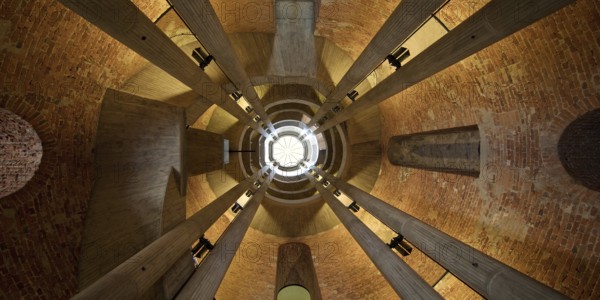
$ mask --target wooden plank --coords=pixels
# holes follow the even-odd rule
[[[259,97],[256,92],[248,76],[239,59],[236,55],[222,25],[209,0],[171,0],[171,4],[208,52],[215,57],[216,62],[237,88],[245,97],[272,132],[276,132],[267,115]]]
[[[400,3],[349,70],[338,84],[335,89],[328,97],[319,110],[312,119],[308,126],[314,125],[342,100],[345,96],[367,76],[391,53],[437,10],[447,0],[405,0]]]
[[[137,7],[133,2],[126,0],[59,0],[62,4],[105,32],[175,78],[182,82],[193,90],[229,112],[242,122],[265,135],[266,133],[245,111],[229,98],[228,93],[209,79],[207,75],[165,34],[147,17]]]
[[[398,70],[340,113],[324,123],[314,134],[317,134],[349,119],[366,108],[379,103],[397,94],[476,53],[485,48],[553,13],[569,4],[575,0],[531,0],[527,1],[513,0],[493,0],[412,60],[405,66]]]

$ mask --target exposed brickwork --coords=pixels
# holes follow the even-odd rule
[[[446,299],[449,300],[463,300],[480,299],[484,299],[472,290],[464,285],[464,284],[455,277],[452,274],[448,273],[439,281],[435,287],[436,291]]]
[[[7,196],[23,188],[34,175],[38,168],[41,162],[43,152],[41,140],[31,125],[18,116],[11,112],[0,108],[0,198]]]
[[[600,298],[600,288],[594,275],[600,273],[599,249],[598,193],[574,184],[560,163],[556,147],[561,133],[577,116],[600,106],[600,77],[597,54],[600,50],[600,6],[595,0],[579,0],[576,4],[439,74],[381,105],[384,142],[395,135],[475,124],[481,124],[485,144],[483,178],[477,179],[395,167],[382,158],[382,175],[372,192],[406,211],[574,298]],[[26,188],[0,200],[0,298],[67,298],[75,292],[82,224],[93,183],[93,152],[99,103],[106,87],[117,88],[143,65],[143,60],[53,0],[28,1],[14,0],[0,3],[0,106],[14,112],[32,125],[43,142],[43,158],[39,169]],[[269,246],[294,241],[310,244],[316,261],[315,266],[324,299],[395,299],[395,294],[343,227],[338,227],[318,235],[291,240],[266,235],[250,228],[239,254],[246,258],[234,262],[216,299],[271,298],[274,293],[276,252],[255,257],[256,243],[269,253]],[[394,1],[323,1],[316,34],[328,38],[356,58],[398,3]],[[416,252],[406,259],[428,282],[435,282],[444,272]],[[445,296],[456,299],[477,297],[458,280],[447,278],[436,287]],[[265,20],[253,23],[225,21],[226,32],[273,32],[273,24]],[[215,197],[205,181],[202,190],[188,196],[198,201],[188,206],[188,215]],[[137,1],[137,5],[154,20],[166,9],[165,1]],[[223,216],[206,236],[214,242],[230,220]],[[363,218],[382,236],[389,235],[385,228],[364,214]],[[447,16],[454,12],[447,7]]]
[[[339,1],[323,0],[320,7],[319,18],[316,24],[316,35],[328,38],[356,59],[378,31],[393,11],[398,5],[399,1],[343,0]]]
[[[600,30],[600,6],[597,1],[582,0],[448,69],[380,105],[383,117],[383,136],[386,143],[391,136],[475,124],[479,124],[482,134],[482,175],[477,179],[391,166],[387,160],[383,159],[382,174],[374,189],[374,193],[413,215],[486,253],[574,298],[591,299],[600,297],[600,287],[593,274],[600,273],[599,194],[574,183],[560,163],[557,148],[559,138],[563,131],[577,116],[600,106],[600,72],[598,57],[600,42],[596,35]],[[450,298],[461,298],[466,288],[457,288],[458,280],[440,282],[440,288]]]
[[[0,200],[0,222],[2,229],[0,236],[0,298],[6,299],[25,298],[65,299],[74,294],[77,284],[77,266],[80,253],[79,246],[87,204],[94,181],[93,152],[99,106],[106,87],[117,88],[143,62],[141,58],[65,8],[57,1],[51,0],[1,1],[0,8],[0,107],[13,112],[32,125],[42,141],[43,157],[39,169],[24,189]],[[147,1],[136,1],[144,4],[144,11],[155,19],[163,8],[158,9]]]
[[[279,245],[290,242],[297,242],[304,243],[310,246],[323,299],[397,299],[395,293],[344,227],[340,225],[334,229],[314,236],[297,239],[286,239],[264,234],[254,229],[250,228],[244,239],[236,256],[216,296],[217,299],[271,299],[274,293],[277,261],[277,250]]]

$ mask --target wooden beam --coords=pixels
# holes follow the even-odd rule
[[[362,81],[389,55],[438,9],[447,0],[403,0],[397,7],[351,67],[311,120],[309,126],[314,125],[342,100],[356,86]]]
[[[239,59],[234,52],[233,47],[214,9],[209,0],[169,0],[174,8],[208,52],[214,57],[216,62],[227,76],[244,96],[272,132],[274,133],[275,129],[268,117],[257,93]]]
[[[529,300],[542,299],[568,299],[566,296],[489,256],[431,226],[358,188],[323,171],[315,168],[314,170],[350,198],[380,221],[396,232],[404,236],[409,242],[443,267],[486,299],[525,299]],[[440,256],[440,251],[445,254]]]
[[[393,96],[476,53],[485,48],[553,13],[576,0],[492,0],[492,1],[413,59],[409,63],[398,70],[340,113],[324,123],[314,134],[317,134],[347,120],[356,114]]]
[[[394,252],[373,232],[357,217],[335,197],[331,191],[323,187],[322,183],[316,181],[312,175],[306,175],[315,186],[326,202],[342,223],[354,238],[399,296],[404,299],[443,299],[439,294]]]
[[[190,248],[195,241],[235,203],[239,197],[251,187],[253,182],[268,168],[266,167],[251,178],[243,181],[172,230],[155,241],[108,273],[88,287],[73,297],[73,299],[137,299],[143,296],[171,267],[181,257],[181,253]]]
[[[209,300],[213,299],[241,243],[243,238],[249,227],[264,197],[270,183],[275,173],[273,170],[264,181],[262,185],[231,224],[225,231],[219,239],[214,248],[197,269],[195,273],[179,293],[176,299],[188,299]]]
[[[229,95],[219,86],[210,80],[208,76],[165,34],[146,16],[137,7],[133,2],[126,0],[59,0],[62,4],[105,32],[143,57],[215,104],[221,107],[245,124],[266,135],[265,131],[239,106],[229,99]]]

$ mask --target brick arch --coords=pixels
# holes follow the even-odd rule
[[[13,113],[29,123],[36,132],[42,144],[42,157],[37,170],[30,180],[19,190],[7,196],[16,198],[17,202],[20,199],[30,199],[45,189],[48,183],[54,176],[54,170],[57,164],[56,147],[56,142],[55,135],[48,124],[48,122],[43,115],[27,102],[14,96],[2,95],[0,99],[0,107]]]

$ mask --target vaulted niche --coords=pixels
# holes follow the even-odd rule
[[[478,177],[480,172],[480,136],[478,126],[473,126],[461,127],[441,130],[397,136],[390,139],[388,150],[388,158],[391,163],[395,165],[441,172],[454,173],[476,177]]]
[[[43,153],[42,142],[32,125],[17,115],[9,111],[0,108],[0,198],[13,194],[25,186],[34,176],[42,160]]]
[[[572,122],[564,131],[560,138],[558,146],[558,151],[561,163],[567,172],[580,184],[588,188],[596,191],[600,191],[600,154],[600,109],[596,109],[581,116]]]

